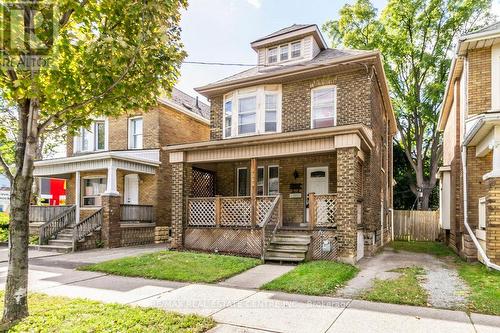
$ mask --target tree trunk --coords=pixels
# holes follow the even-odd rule
[[[29,232],[29,212],[33,181],[33,165],[36,154],[39,139],[38,130],[38,102],[34,100],[26,100],[20,103],[19,114],[19,130],[15,154],[16,170],[12,180],[10,206],[9,241],[9,264],[5,289],[4,308],[1,328],[5,329],[28,315],[27,293],[28,283],[28,254]]]
[[[9,264],[5,290],[4,309],[2,323],[5,325],[10,325],[28,315],[27,293],[28,283],[28,250],[29,228],[29,211],[31,192],[33,181],[33,177],[24,177],[18,173],[13,182],[11,192],[10,206],[9,243]]]

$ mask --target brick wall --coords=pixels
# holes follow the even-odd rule
[[[486,240],[486,253],[492,262],[500,266],[500,178],[490,179],[488,186],[489,188],[488,202],[487,207],[487,217]]]
[[[489,48],[470,50],[467,57],[469,70],[468,73],[468,102],[467,107],[469,115],[477,114],[483,112],[485,112],[491,109],[491,47]]]
[[[362,123],[370,126],[372,121],[371,106],[371,84],[365,70],[359,70],[359,71],[347,72],[311,79],[282,84],[282,128],[283,132],[297,131],[311,128],[311,89],[321,86],[328,85],[335,85],[337,88],[337,124],[342,125]],[[211,140],[222,140],[223,96],[218,96],[211,99]]]

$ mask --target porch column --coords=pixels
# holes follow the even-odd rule
[[[80,221],[80,216],[81,196],[81,184],[80,171],[76,171],[75,174],[75,203],[76,207],[75,212],[75,223],[79,223]]]
[[[361,167],[358,161],[358,154],[359,150],[356,146],[337,149],[337,205],[336,216],[339,250],[339,259],[351,263],[355,263],[357,251],[357,227],[358,201],[361,190]]]
[[[252,160],[251,158],[250,179],[250,185],[251,207],[251,223],[252,227],[255,227],[257,222],[257,198],[256,200],[257,192],[257,161],[254,157]]]
[[[115,165],[114,167],[113,161],[111,161],[108,167],[107,172],[107,185],[105,194],[112,195],[119,195],[119,193],[117,190],[117,169]]]
[[[179,249],[183,247],[183,234],[184,206],[185,202],[184,193],[184,163],[171,163],[172,170],[171,177],[171,186],[172,196],[171,194],[172,206],[171,219],[172,237],[170,247]]]
[[[120,205],[121,201],[121,197],[118,195],[103,194],[101,197],[101,203],[103,211],[103,222],[101,232],[102,240],[106,248],[113,248],[121,246],[121,237],[122,235],[120,223],[120,217],[121,209]]]

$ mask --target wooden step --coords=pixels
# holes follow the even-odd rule
[[[264,257],[265,261],[269,261],[288,262],[301,262],[305,259],[303,258],[294,258],[292,257],[270,256],[267,255]]]
[[[301,245],[299,246],[293,245],[275,245],[271,244],[267,247],[266,251],[277,251],[291,253],[306,253],[309,247]]]
[[[275,257],[283,257],[297,259],[295,258],[304,260],[306,252],[295,252],[279,250],[266,250],[266,256]]]
[[[57,239],[60,240],[72,240],[73,238],[73,234],[64,234],[58,233],[57,235]]]
[[[290,245],[303,245],[307,246],[310,244],[310,240],[300,239],[291,239],[293,238],[288,239],[284,239],[279,237],[276,237],[271,240],[271,244]]]

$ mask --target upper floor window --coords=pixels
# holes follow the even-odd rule
[[[299,42],[295,42],[291,44],[291,58],[299,58],[301,55],[302,44],[299,40]]]
[[[225,96],[223,109],[223,138],[265,133],[281,132],[281,87],[277,85],[272,86],[262,86],[246,89],[239,90]]]
[[[311,124],[312,128],[321,128],[326,127],[335,126],[336,122],[336,91],[335,86],[324,86],[322,87],[316,88],[311,91]]]
[[[302,57],[302,41],[298,41],[282,44],[278,46],[274,46],[267,49],[267,63],[272,64],[280,62],[284,62],[290,60],[296,60]]]
[[[272,48],[268,49],[268,63],[276,63],[278,60],[277,55],[277,51],[278,51],[277,47]]]
[[[285,44],[280,46],[280,61],[284,61],[288,60],[289,56],[289,45],[287,44]]]
[[[143,147],[143,118],[141,117],[132,117],[134,118],[129,118],[129,137],[128,139],[129,143],[129,149],[142,149]]]
[[[87,128],[80,128],[79,136],[75,137],[75,151],[88,152],[93,151],[106,150],[106,124],[104,120],[96,120]]]

